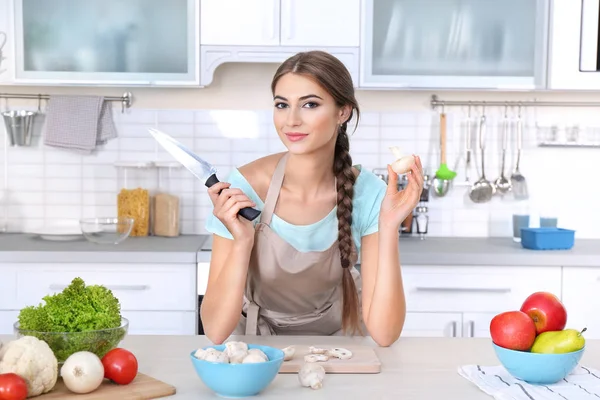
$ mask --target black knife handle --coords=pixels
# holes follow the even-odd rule
[[[262,213],[258,210],[250,207],[246,207],[239,210],[238,214],[250,221],[252,221],[258,217]],[[220,181],[217,179],[216,174],[212,174],[207,180],[205,184],[209,189],[211,187]],[[223,191],[221,190],[219,194]]]

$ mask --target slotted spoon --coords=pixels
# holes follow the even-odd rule
[[[519,109],[517,121],[517,156],[516,163],[514,171],[511,176],[511,182],[514,196],[516,200],[525,200],[529,198],[528,191],[527,183],[525,177],[521,173],[519,169],[520,165],[522,148],[522,122],[520,108]]]
[[[476,203],[484,203],[489,201],[492,197],[495,190],[492,184],[486,179],[485,172],[484,154],[485,146],[485,135],[484,135],[486,120],[485,113],[481,117],[479,125],[479,144],[481,155],[481,178],[474,183],[469,193],[469,198]]]

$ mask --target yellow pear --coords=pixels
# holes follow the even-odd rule
[[[530,351],[533,353],[558,354],[573,352],[580,350],[585,346],[585,339],[582,334],[588,329],[584,328],[581,332],[574,329],[567,329],[559,331],[550,331],[544,332],[538,335],[535,340]]]

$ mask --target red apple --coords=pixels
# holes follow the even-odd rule
[[[490,327],[490,332],[492,340],[498,346],[509,349],[523,351],[528,351],[532,346],[536,337],[536,328],[532,319],[526,313],[519,311],[507,311],[497,315],[491,320]]]
[[[530,295],[524,302],[521,307],[520,311],[524,312],[532,318],[535,324],[537,334],[548,331],[559,331],[565,328],[567,320],[567,313],[565,308],[557,296],[548,292],[537,292]]]

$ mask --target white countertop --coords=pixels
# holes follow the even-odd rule
[[[173,238],[151,237],[132,237],[118,245],[100,245],[89,242],[82,238],[75,241],[61,242],[42,240],[32,235],[13,233],[2,233],[0,237],[0,263],[65,263],[88,262],[92,259],[99,263],[127,262],[132,263],[162,262],[167,263],[206,263],[210,261],[212,242],[212,235],[183,235]],[[516,266],[559,266],[563,267],[582,266],[600,267],[600,240],[592,239],[576,239],[574,247],[570,250],[544,251],[528,250],[508,238],[429,237],[423,241],[413,237],[401,237],[399,241],[400,254],[402,265],[420,265],[495,266],[499,265]]]
[[[380,399],[424,400],[433,399],[488,400],[493,399],[457,373],[457,367],[467,364],[499,365],[489,339],[469,338],[402,338],[389,348],[380,348],[369,338],[325,337],[296,337],[288,336],[266,337],[238,337],[232,339],[255,343],[279,346],[291,344],[308,345],[315,343],[331,344],[337,346],[353,343],[373,346],[382,363],[382,372],[378,374],[330,374],[326,376],[323,389],[317,390],[301,387],[296,374],[279,374],[271,384],[258,398],[273,399]],[[215,399],[219,398],[207,388],[197,376],[189,358],[189,353],[199,347],[211,344],[205,336],[136,336],[130,335],[119,345],[134,352],[139,360],[139,371],[176,387],[177,394],[165,399]],[[600,341],[588,340],[582,362],[586,367],[600,368]],[[0,336],[1,341],[11,340],[11,336]]]

